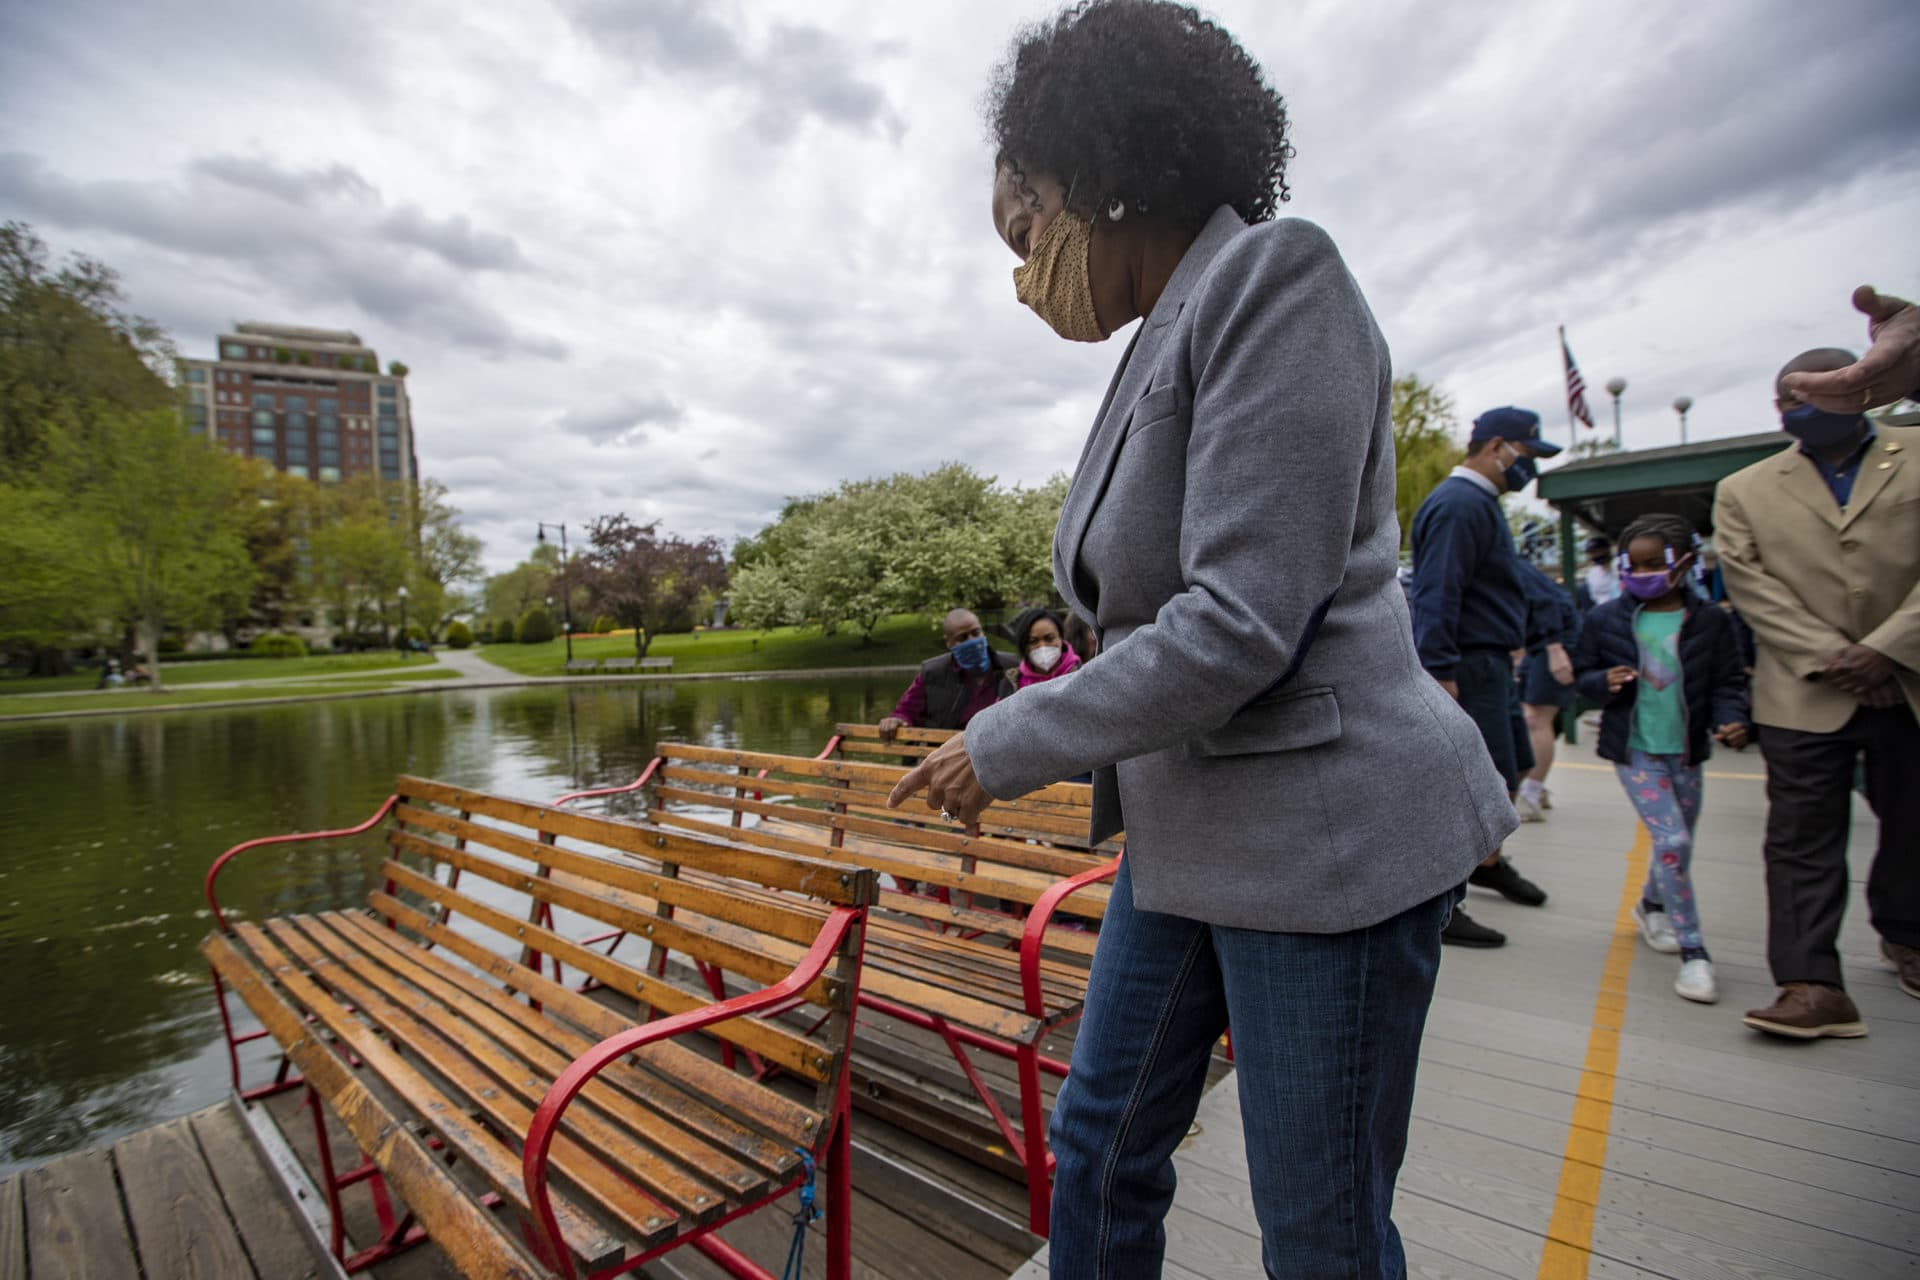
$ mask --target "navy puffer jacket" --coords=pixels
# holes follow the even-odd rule
[[[1681,681],[1688,740],[1687,764],[1698,765],[1711,756],[1712,731],[1721,725],[1749,723],[1749,684],[1735,628],[1723,610],[1703,602],[1689,601],[1680,634]],[[1630,735],[1638,682],[1629,682],[1616,693],[1607,692],[1606,672],[1615,666],[1640,667],[1640,654],[1634,624],[1641,602],[1625,595],[1595,607],[1587,616],[1573,656],[1578,692],[1587,701],[1604,710],[1597,751],[1602,758],[1624,764],[1630,761]]]

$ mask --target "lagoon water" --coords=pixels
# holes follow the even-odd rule
[[[218,711],[189,711],[0,725],[0,1174],[212,1104],[228,1092],[227,1062],[199,942],[210,929],[201,879],[221,850],[254,836],[352,826],[374,811],[402,771],[534,800],[633,779],[662,739],[802,754],[819,751],[838,720],[876,720],[890,708],[905,679],[896,675],[495,689]],[[221,878],[221,899],[255,916],[362,904],[383,852],[371,834],[356,840],[267,848],[246,855]]]

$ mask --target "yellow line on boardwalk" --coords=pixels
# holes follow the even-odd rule
[[[1641,824],[1629,852],[1613,936],[1608,949],[1595,1002],[1585,1060],[1564,1152],[1554,1207],[1537,1275],[1538,1280],[1584,1280],[1588,1273],[1594,1218],[1605,1160],[1621,1036],[1628,995],[1628,982],[1639,931],[1632,914],[1645,880],[1652,846],[1648,830]]]

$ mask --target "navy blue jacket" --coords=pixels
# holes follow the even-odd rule
[[[1421,505],[1411,526],[1412,584],[1410,596],[1414,634],[1421,665],[1438,680],[1452,679],[1462,652],[1476,648],[1508,652],[1526,647],[1528,606],[1517,555],[1505,514],[1496,497],[1468,479],[1450,475]]]
[[[1725,611],[1706,603],[1689,600],[1679,638],[1682,696],[1687,732],[1687,764],[1698,765],[1711,756],[1713,728],[1750,722],[1749,682],[1735,629]],[[1624,595],[1599,605],[1588,615],[1573,658],[1578,692],[1587,702],[1603,707],[1597,751],[1602,758],[1620,763],[1629,763],[1632,716],[1639,682],[1629,682],[1614,694],[1607,691],[1606,672],[1615,666],[1640,667],[1640,654],[1634,624],[1641,602]]]
[[[1527,649],[1530,654],[1542,653],[1548,644],[1561,644],[1571,654],[1582,628],[1582,615],[1572,596],[1535,565],[1523,558],[1518,562],[1527,601]]]

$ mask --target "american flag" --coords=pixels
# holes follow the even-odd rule
[[[1567,344],[1563,327],[1560,332],[1567,387],[1569,415],[1585,424],[1590,429],[1594,427],[1594,422],[1584,396],[1585,384]]]

